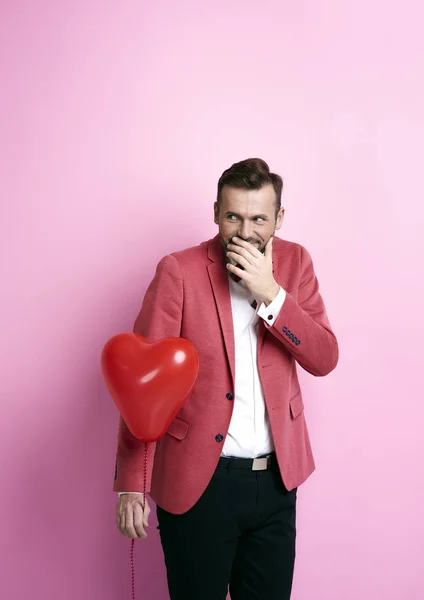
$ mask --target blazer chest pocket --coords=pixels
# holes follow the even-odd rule
[[[177,417],[176,416],[167,429],[166,434],[171,436],[178,440],[183,440],[187,435],[189,427],[188,423]]]
[[[304,407],[302,395],[300,389],[291,399],[289,403],[290,407],[291,419],[295,419],[304,411]]]

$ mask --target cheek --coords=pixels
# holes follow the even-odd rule
[[[222,236],[226,238],[231,237],[237,229],[237,226],[238,225],[226,222],[224,223],[220,223],[220,231]]]
[[[266,225],[256,226],[254,230],[257,235],[263,239],[267,239],[272,235],[274,231],[274,227],[269,224],[264,224]]]

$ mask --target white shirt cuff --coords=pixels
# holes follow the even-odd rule
[[[277,318],[285,301],[286,297],[286,291],[280,286],[279,292],[275,298],[268,306],[263,302],[259,308],[257,314],[270,326],[272,326]]]
[[[120,496],[124,494],[131,494],[129,493],[136,494],[144,494],[141,492],[118,492],[119,497]]]

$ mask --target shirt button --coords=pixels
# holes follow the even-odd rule
[[[272,320],[273,319],[273,315],[269,314],[271,315],[268,315],[267,319],[268,317],[268,320]]]
[[[232,393],[228,393],[227,392],[226,397],[229,400],[233,400],[234,398],[233,394]]]
[[[218,434],[215,436],[215,440],[218,442],[222,442],[223,440],[224,439],[222,434]]]

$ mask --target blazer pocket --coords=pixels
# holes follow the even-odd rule
[[[303,411],[304,410],[304,406],[301,391],[299,390],[290,400],[289,402],[291,415],[292,419],[296,419]]]
[[[188,432],[189,427],[188,423],[177,417],[176,416],[167,429],[166,433],[179,440],[183,440],[186,436]]]

